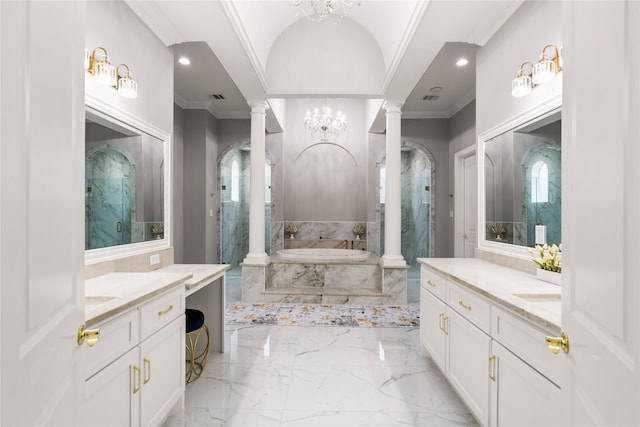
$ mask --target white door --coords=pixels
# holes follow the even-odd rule
[[[456,189],[455,194],[455,256],[474,258],[477,245],[478,224],[477,217],[478,212],[477,208],[478,204],[477,163],[475,146],[471,146],[455,154],[455,185]]]
[[[615,2],[565,2],[564,9],[563,134],[562,140],[563,202],[562,216],[564,257],[563,263],[562,327],[569,337],[569,353],[557,356],[567,358],[570,369],[567,385],[563,390],[571,425],[640,426],[640,291],[638,285],[640,281],[640,185],[640,81],[640,3],[631,0]],[[593,52],[607,52],[607,67],[593,67]],[[602,224],[617,224],[615,232],[593,232]],[[594,91],[594,82],[605,82],[607,89]]]
[[[83,320],[84,220],[83,204],[84,110],[84,80],[82,62],[84,46],[84,2],[0,2],[1,75],[0,86],[0,274],[1,292],[0,425],[77,425],[76,404],[80,383],[76,374],[76,359],[80,348],[77,343],[77,330]]]

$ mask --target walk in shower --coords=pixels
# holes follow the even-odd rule
[[[419,265],[416,261],[416,258],[433,256],[434,218],[434,202],[433,198],[435,166],[434,158],[430,152],[419,145],[407,142],[402,146],[401,158],[401,253],[410,268],[408,277],[419,277]],[[380,218],[380,236],[381,254],[384,254],[385,212],[385,191],[386,171],[385,160],[384,156],[378,164],[379,182]]]

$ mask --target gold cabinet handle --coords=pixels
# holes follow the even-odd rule
[[[492,354],[489,358],[489,362],[488,373],[489,377],[492,381],[496,381],[495,372],[495,366],[496,356]]]
[[[569,353],[570,346],[569,345],[569,339],[568,335],[563,331],[560,337],[546,336],[546,342],[548,347],[553,354],[558,354],[561,348],[564,353]]]
[[[85,329],[85,325],[83,324],[79,326],[77,336],[77,341],[78,345],[82,346],[86,339],[88,347],[93,347],[98,340],[100,333],[100,329]]]
[[[467,310],[471,310],[472,308],[471,306],[466,304],[461,300],[459,300],[459,305],[466,309]]]
[[[151,364],[150,359],[145,357],[143,360],[144,362],[145,372],[145,376],[143,384],[147,384],[151,379]]]
[[[436,283],[430,280],[427,281],[428,283],[431,287],[435,287],[437,286]]]
[[[135,365],[134,364],[133,369],[135,374],[134,379],[134,383],[133,394],[135,394],[140,391],[141,387],[140,383],[141,381],[141,370],[139,366]]]
[[[444,325],[443,331],[447,336],[448,334],[448,321],[449,317],[445,315],[443,315],[443,327]]]
[[[170,306],[166,309],[158,312],[158,316],[162,316],[166,314],[172,310],[173,310],[174,306],[172,305],[168,305]]]
[[[465,239],[468,239],[468,235],[466,234],[467,233],[463,234],[463,238]]]
[[[439,318],[439,327],[442,332],[445,332],[444,327],[444,313],[440,313]]]

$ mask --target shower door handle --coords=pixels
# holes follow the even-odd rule
[[[117,222],[116,225],[117,232],[122,232],[122,224],[121,222]]]

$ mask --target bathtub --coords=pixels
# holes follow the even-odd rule
[[[314,260],[333,261],[363,260],[369,258],[370,252],[361,250],[325,248],[299,248],[297,249],[285,249],[277,251],[277,255],[288,260],[294,260],[302,262],[306,262]]]

